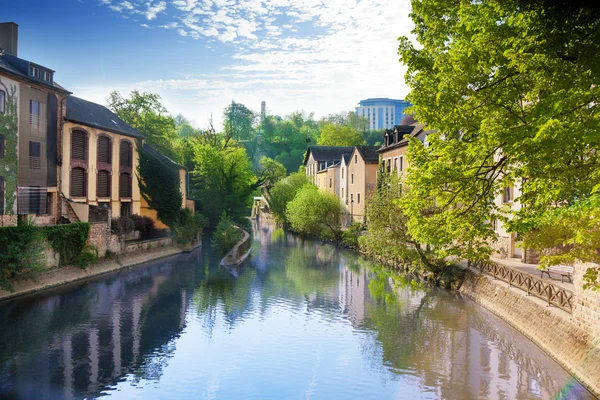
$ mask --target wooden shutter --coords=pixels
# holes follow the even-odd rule
[[[98,162],[103,163],[110,164],[111,162],[110,139],[105,136],[100,136],[98,139]]]
[[[86,171],[82,168],[73,168],[71,171],[71,197],[86,197]]]
[[[4,188],[5,184],[4,183],[4,177],[2,176],[0,176],[0,215],[3,215],[4,213],[5,192]]]
[[[111,181],[109,172],[104,170],[100,170],[102,171],[98,171],[97,180],[98,178],[97,191],[97,198],[106,198],[110,197],[110,186]]]
[[[130,198],[131,196],[131,175],[127,173],[122,173],[119,178],[119,194],[121,198]]]
[[[75,131],[72,133],[71,148],[71,158],[74,160],[81,160],[86,161],[86,146],[87,142],[86,133],[79,131]]]
[[[132,148],[131,144],[127,141],[122,141],[120,145],[120,166],[123,167],[131,167],[132,165]]]

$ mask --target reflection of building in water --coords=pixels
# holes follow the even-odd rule
[[[56,296],[38,302],[21,317],[24,325],[15,327],[24,333],[23,346],[40,348],[34,359],[9,356],[0,348],[0,381],[14,382],[14,387],[0,386],[1,392],[9,396],[12,391],[27,398],[62,398],[67,399],[89,395],[95,396],[106,386],[113,385],[127,373],[145,374],[145,354],[155,351],[178,335],[185,326],[185,318],[190,297],[183,283],[179,281],[172,263],[163,264],[128,272],[112,279],[96,282],[86,288]],[[28,330],[26,326],[35,323],[35,331]],[[150,366],[150,373],[156,373],[156,366]],[[65,319],[70,322],[66,327],[61,323]],[[160,307],[157,301],[160,296]]]
[[[366,303],[371,297],[368,287],[367,269],[363,268],[356,270],[345,267],[340,270],[339,300],[340,306],[344,313],[348,315],[351,322],[354,326],[360,325],[364,320],[366,316],[366,311],[365,307]]]

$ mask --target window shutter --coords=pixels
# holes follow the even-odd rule
[[[99,163],[103,163],[110,164],[111,162],[110,141],[108,137],[102,136],[98,138],[98,161]]]
[[[4,187],[4,179],[1,175],[0,177],[0,215],[3,215],[4,213],[5,192]]]
[[[120,175],[119,182],[119,194],[121,198],[130,198],[131,196],[131,175],[127,173],[123,173]]]
[[[86,174],[84,168],[73,168],[71,171],[71,197],[86,197]]]
[[[132,150],[131,145],[128,141],[123,141],[120,145],[120,166],[125,167],[131,167],[132,165]]]
[[[110,185],[111,181],[109,171],[102,170],[98,172],[97,180],[98,178],[97,192],[98,190],[97,197],[100,198],[106,198],[110,197]]]
[[[74,160],[81,160],[86,161],[86,146],[87,142],[86,133],[79,131],[75,131],[72,133],[71,150],[71,158]]]
[[[41,168],[41,142],[29,141],[29,169],[33,169],[38,170]]]

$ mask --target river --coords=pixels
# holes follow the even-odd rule
[[[385,273],[382,268],[352,253],[317,241],[303,240],[271,225],[255,223],[252,256],[239,269],[227,270],[219,266],[219,259],[206,240],[198,250],[52,291],[0,303],[0,399],[48,399],[94,398],[107,395],[117,399],[493,399],[591,399],[595,398],[537,346],[488,311],[457,294],[431,288]]]

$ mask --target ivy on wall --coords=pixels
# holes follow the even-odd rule
[[[0,78],[0,89],[6,93],[5,108],[5,113],[0,115],[0,134],[4,136],[5,142],[5,156],[0,159],[0,175],[4,177],[5,184],[4,199],[5,207],[4,214],[14,214],[14,205],[16,197],[18,165],[18,123],[17,100],[16,93],[17,89],[15,85],[6,85]]]

